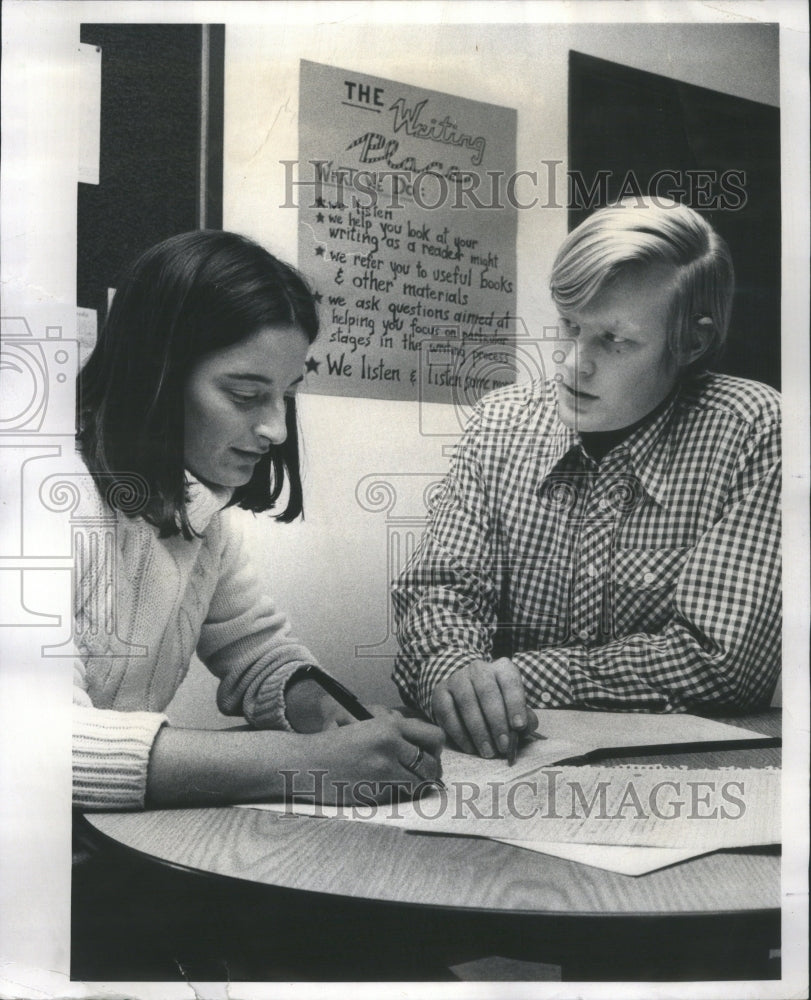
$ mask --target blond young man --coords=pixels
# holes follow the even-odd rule
[[[401,648],[394,676],[404,700],[428,713],[462,749],[487,757],[506,752],[510,731],[535,729],[540,709],[569,706],[603,710],[729,712],[768,705],[780,669],[780,417],[778,393],[763,384],[709,372],[726,338],[734,289],[733,266],[727,246],[704,218],[686,206],[645,200],[598,210],[566,238],[555,260],[550,283],[568,353],[555,378],[500,389],[482,399],[466,429],[416,555],[394,586],[393,598]]]

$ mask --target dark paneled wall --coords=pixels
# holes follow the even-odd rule
[[[107,288],[115,286],[121,269],[146,248],[171,235],[196,228],[220,228],[222,224],[222,173],[224,26],[210,26],[205,34],[202,25],[172,24],[144,25],[110,24],[84,24],[81,29],[81,41],[99,46],[102,53],[100,184],[79,183],[77,305],[98,309],[100,322],[106,313]],[[205,157],[207,168],[202,204],[200,196],[200,155]],[[201,112],[207,112],[206,147],[201,147]]]
[[[728,242],[736,267],[737,287],[728,345],[720,369],[780,387],[780,223],[780,128],[778,109],[571,51],[569,89],[569,169],[582,175],[584,192],[595,191],[602,204],[616,199],[631,170],[645,194],[658,171],[675,171],[679,180],[662,182],[660,194],[680,184],[688,193],[677,198],[701,211]],[[597,204],[570,204],[570,228],[576,226]],[[742,183],[730,171],[744,174]]]

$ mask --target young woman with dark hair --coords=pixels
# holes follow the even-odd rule
[[[74,804],[83,809],[139,808],[145,805],[206,804],[282,797],[291,793],[281,772],[300,771],[310,789],[309,770],[324,772],[317,795],[326,802],[351,797],[353,783],[386,782],[413,782],[415,760],[423,777],[438,777],[442,737],[436,726],[384,712],[355,724],[302,670],[315,662],[311,652],[290,636],[286,617],[275,609],[252,565],[237,506],[254,512],[281,508],[276,519],[287,522],[303,512],[294,395],[319,326],[313,296],[300,275],[251,240],[229,232],[199,231],[175,236],[144,253],[119,284],[107,322],[79,380],[79,447],[85,483],[81,514],[86,524],[115,522],[113,546],[78,543],[75,588],[77,658],[75,663]],[[168,725],[164,711],[185,676],[194,650],[219,679],[218,705],[225,714],[244,716],[253,728],[236,731],[183,730]]]
[[[140,515],[158,527],[163,537],[181,532],[191,538],[184,511],[184,393],[188,372],[201,358],[239,343],[247,333],[278,326],[296,327],[310,345],[318,334],[318,318],[311,293],[297,272],[251,241],[232,232],[196,231],[177,235],[150,249],[133,265],[115,295],[104,330],[79,379],[80,447],[91,473],[137,472],[150,486],[150,496]],[[289,484],[288,504],[277,520],[291,521],[302,512],[294,397],[287,395],[287,440],[271,444],[256,466],[250,480],[236,488],[231,502],[256,512],[271,509],[279,499],[286,477]]]

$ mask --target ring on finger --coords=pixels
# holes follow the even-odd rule
[[[409,764],[404,765],[406,769],[412,772],[417,772],[424,759],[424,754],[422,749],[418,748],[415,756]]]

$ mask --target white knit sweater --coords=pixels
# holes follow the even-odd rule
[[[163,712],[185,676],[194,651],[220,680],[217,699],[220,710],[227,715],[242,715],[256,727],[291,730],[284,713],[284,686],[297,668],[316,661],[309,651],[290,636],[287,618],[274,607],[254,567],[244,534],[246,512],[232,508],[221,510],[230,498],[230,491],[213,491],[191,477],[190,523],[201,536],[188,542],[181,535],[159,540],[157,530],[139,517],[128,517],[106,506],[82,465],[82,501],[74,514],[86,519],[75,544],[74,605],[77,651],[74,675],[73,802],[80,809],[143,808],[149,755],[158,730],[167,720]]]

